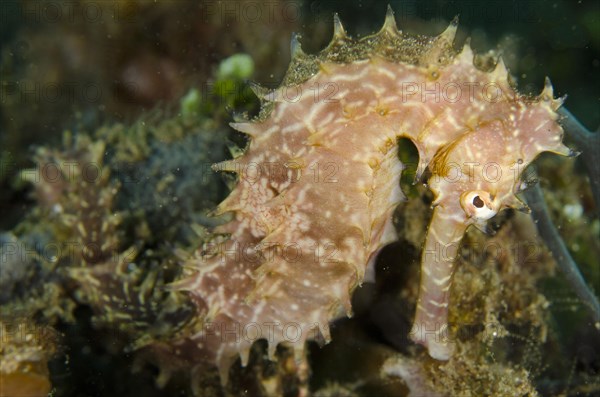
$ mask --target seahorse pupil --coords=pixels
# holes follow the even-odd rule
[[[478,208],[482,208],[484,206],[484,202],[481,200],[479,196],[475,196],[473,200],[473,204]]]

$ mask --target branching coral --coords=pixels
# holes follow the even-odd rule
[[[2,297],[3,311],[13,312],[20,307],[30,316],[39,316],[41,322],[65,328],[74,321],[73,312],[77,306],[92,308],[94,330],[111,330],[115,338],[107,342],[128,351],[139,349],[159,339],[172,337],[189,319],[191,307],[186,297],[165,288],[179,270],[176,251],[184,251],[199,238],[196,232],[209,224],[206,213],[215,203],[224,186],[208,167],[224,153],[226,136],[214,130],[214,123],[201,115],[196,104],[195,111],[182,116],[167,117],[168,112],[157,110],[130,126],[119,124],[100,128],[91,135],[65,133],[61,148],[42,147],[37,150],[34,167],[20,172],[20,178],[33,183],[37,205],[14,231],[15,235],[2,234],[2,273],[10,272],[11,277],[1,279],[9,296]]]

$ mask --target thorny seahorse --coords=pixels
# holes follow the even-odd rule
[[[393,210],[404,199],[399,180],[404,167],[398,157],[397,140],[408,137],[419,151],[418,180],[429,170],[427,184],[435,196],[433,214],[422,253],[420,290],[411,336],[412,340],[425,346],[432,357],[446,361],[453,353],[448,337],[448,304],[458,246],[469,225],[481,228],[503,208],[527,209],[515,194],[520,191],[522,171],[544,150],[569,156],[573,154],[562,142],[563,131],[556,118],[562,99],[555,99],[549,79],[539,97],[521,96],[510,83],[507,68],[500,57],[491,68],[475,57],[468,41],[459,52],[453,46],[457,25],[456,19],[438,37],[414,36],[398,31],[390,8],[380,32],[356,41],[348,37],[336,14],[334,18],[334,38],[317,56],[303,53],[296,35],[292,40],[292,60],[282,85],[273,91],[254,86],[262,102],[261,114],[253,120],[231,124],[252,139],[239,157],[215,165],[213,169],[238,173],[238,185],[216,210],[217,215],[232,211],[234,219],[214,230],[219,236],[188,264],[192,271],[174,287],[189,292],[197,304],[203,327],[192,339],[196,347],[219,366],[223,380],[239,353],[245,366],[252,343],[261,337],[268,340],[271,359],[279,342],[292,346],[300,360],[307,339],[329,342],[328,323],[344,315],[351,315],[351,294],[371,273],[379,249],[397,239],[392,219]]]

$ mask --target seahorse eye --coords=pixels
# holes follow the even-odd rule
[[[473,200],[473,204],[478,208],[482,208],[484,205],[484,203],[479,196],[475,196]]]
[[[468,217],[478,221],[484,221],[489,219],[496,215],[499,209],[499,204],[496,202],[495,197],[488,192],[484,191],[472,191],[463,193],[461,200],[461,205]]]

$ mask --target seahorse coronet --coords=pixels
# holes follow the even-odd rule
[[[239,354],[243,366],[247,364],[250,347],[256,339],[267,339],[271,359],[279,342],[292,346],[300,358],[307,340],[330,341],[329,322],[352,313],[350,295],[366,279],[373,279],[374,263],[380,248],[397,239],[391,215],[404,197],[398,180],[405,167],[398,158],[397,139],[410,138],[419,153],[417,180],[429,169],[427,184],[434,194],[433,213],[423,250],[420,290],[411,338],[426,347],[433,358],[447,361],[454,349],[448,337],[448,317],[449,295],[456,254],[438,256],[440,248],[458,245],[470,224],[480,227],[503,208],[523,208],[523,204],[516,195],[522,172],[543,150],[565,155],[572,153],[562,143],[562,133],[556,111],[563,101],[555,98],[548,78],[540,95],[533,98],[520,95],[512,86],[507,68],[500,56],[492,68],[480,66],[468,41],[459,52],[454,47],[458,18],[436,37],[410,35],[399,31],[390,7],[383,26],[378,33],[354,41],[346,32],[336,13],[333,37],[329,45],[315,56],[301,50],[298,34],[292,37],[290,66],[280,87],[270,91],[253,83],[251,88],[262,101],[261,113],[253,120],[231,123],[233,128],[249,136],[249,144],[239,157],[213,165],[213,170],[235,172],[239,183],[216,210],[215,214],[233,213],[234,219],[214,230],[229,237],[208,243],[210,255],[197,255],[187,264],[195,269],[173,287],[190,293],[198,304],[203,326],[190,340],[219,367],[224,381],[229,367]]]

